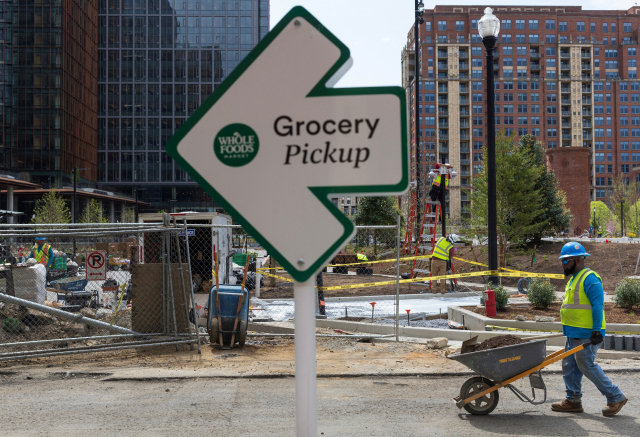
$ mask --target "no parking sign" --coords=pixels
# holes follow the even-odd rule
[[[107,265],[106,261],[107,259],[107,255],[106,251],[86,251],[86,278],[88,281],[97,280],[106,280]]]

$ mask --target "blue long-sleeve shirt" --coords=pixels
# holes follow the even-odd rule
[[[584,290],[592,307],[593,327],[592,329],[573,327],[563,325],[563,334],[567,337],[571,338],[588,339],[593,331],[600,330],[604,338],[605,335],[605,329],[598,329],[602,325],[604,310],[604,293],[601,281],[596,275],[589,274],[584,282]],[[576,272],[570,280],[572,283],[580,272]],[[579,292],[576,286],[575,293]]]

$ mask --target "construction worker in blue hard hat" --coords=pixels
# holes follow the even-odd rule
[[[52,247],[45,241],[48,240],[44,237],[35,237],[36,244],[33,246],[28,258],[34,258],[38,263],[43,264],[48,268],[51,268],[54,258],[54,253]]]
[[[607,399],[607,404],[602,411],[604,416],[614,416],[627,402],[627,398],[618,387],[610,381],[599,365],[595,364],[596,353],[603,341],[605,333],[604,294],[600,276],[585,266],[584,259],[590,255],[580,243],[570,241],[562,248],[560,258],[565,276],[570,278],[565,288],[565,294],[561,309],[561,321],[566,339],[565,352],[580,345],[585,345],[584,349],[563,359],[562,364],[563,376],[566,388],[566,397],[563,401],[552,404],[552,411],[582,413],[583,409],[581,402],[582,392],[581,388],[583,375],[589,379]]]
[[[437,276],[446,275],[451,268],[451,256],[450,251],[454,248],[454,244],[459,241],[459,237],[455,234],[452,234],[446,237],[440,237],[433,248],[431,263],[431,276]],[[442,295],[446,293],[446,279],[441,279],[438,286],[439,291]],[[435,287],[432,286],[433,293],[435,293]]]

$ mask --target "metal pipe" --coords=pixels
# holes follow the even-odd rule
[[[400,251],[401,231],[400,227],[401,223],[401,218],[398,214],[397,221],[397,242],[396,246],[397,252],[396,263],[397,261],[396,272],[396,286],[395,319],[395,332],[396,342],[400,341],[399,340],[399,310],[400,290],[399,292],[400,284]]]
[[[6,347],[21,346],[37,344],[57,343],[66,341],[67,342],[72,342],[89,340],[116,339],[123,338],[142,337],[149,337],[158,336],[164,334],[123,334],[119,335],[96,336],[86,337],[78,337],[70,338],[54,339],[40,340],[21,342],[0,344],[0,347]]]
[[[414,80],[414,96],[415,100],[414,105],[414,143],[415,175],[417,195],[416,196],[416,206],[415,235],[421,235],[421,231],[419,228],[421,225],[421,202],[422,198],[421,169],[422,162],[419,147],[419,139],[418,135],[419,131],[418,119],[419,99],[419,84],[420,68],[419,55],[419,29],[420,21],[419,0],[415,0],[414,15],[414,57],[415,61]],[[415,243],[420,246],[420,240]]]
[[[183,222],[185,229],[186,250],[187,254],[187,264],[189,271],[189,278],[191,293],[191,297],[193,308],[194,314],[194,318],[196,330],[196,336],[198,344],[198,353],[201,354],[201,350],[200,337],[196,307],[194,292],[193,280],[193,276],[191,268],[190,249],[189,242],[188,227],[187,223],[186,218],[183,218]]]
[[[489,270],[498,270],[497,225],[497,205],[496,182],[495,141],[495,119],[493,53],[496,41],[496,37],[483,37],[483,43],[486,49],[487,87],[487,120],[488,142],[487,152],[488,202],[488,258]],[[489,276],[489,284],[498,285],[498,278],[494,276]]]
[[[140,347],[162,346],[169,345],[177,345],[182,344],[191,343],[195,340],[185,340],[181,341],[169,342],[163,343],[141,344],[131,344],[122,346],[99,348],[88,350],[71,350],[37,354],[29,354],[21,356],[5,357],[0,357],[0,361],[6,361],[20,359],[38,358],[42,357],[66,355],[94,352],[99,352],[128,349]]]
[[[189,308],[185,282],[184,277],[184,266],[182,261],[182,257],[180,244],[178,232],[175,232],[176,246],[178,257],[179,268],[178,269],[180,273],[180,278],[183,294],[183,305],[185,312],[187,328],[190,334],[189,319]],[[185,230],[185,238],[188,238],[187,233],[186,227]],[[197,318],[194,306],[194,319]],[[174,217],[174,223],[176,221]]]
[[[163,338],[161,339],[155,339],[139,340],[126,343],[130,345],[147,344],[153,344],[158,342],[175,341],[185,341],[178,338]],[[40,349],[42,350],[28,351],[22,351],[12,352],[0,353],[0,357],[15,356],[26,353],[35,354],[46,353],[50,351],[49,349]],[[75,351],[88,350],[112,346],[108,344],[103,345],[82,346],[71,348],[66,348],[66,350]],[[66,339],[61,341],[67,341]]]
[[[294,298],[295,312],[294,319],[296,336],[294,344],[295,356],[296,436],[317,436],[317,388],[316,365],[316,334],[315,303],[317,296],[315,290],[315,276],[303,282],[294,281]]]
[[[139,334],[131,330],[117,326],[113,326],[103,322],[88,318],[79,313],[71,313],[39,304],[26,300],[4,294],[0,294],[0,300],[6,303],[18,305],[33,309],[65,319],[95,327],[100,329],[104,329],[115,332],[125,334]]]
[[[395,336],[394,334],[380,335],[360,335],[356,334],[352,335],[343,335],[321,334],[314,335],[318,338],[386,338]],[[258,337],[295,337],[295,334],[291,333],[248,333],[247,336]]]
[[[115,227],[138,226],[144,225],[149,226],[161,226],[161,223],[98,223],[100,224],[92,223],[68,223],[64,224],[43,224],[38,226],[47,227],[93,227],[97,226],[106,227]],[[34,225],[33,223],[23,224],[11,224],[3,223],[5,224],[0,224],[0,228],[7,227],[33,227],[35,228],[39,225]],[[240,227],[240,225],[231,225],[233,226]],[[201,225],[204,226],[211,226],[209,225]]]

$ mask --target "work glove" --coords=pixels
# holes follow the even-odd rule
[[[603,342],[603,337],[600,331],[593,331],[590,337],[590,342],[591,340],[592,345],[597,345]]]
[[[452,270],[448,270],[447,273],[447,275],[449,275],[453,274],[453,271]]]

